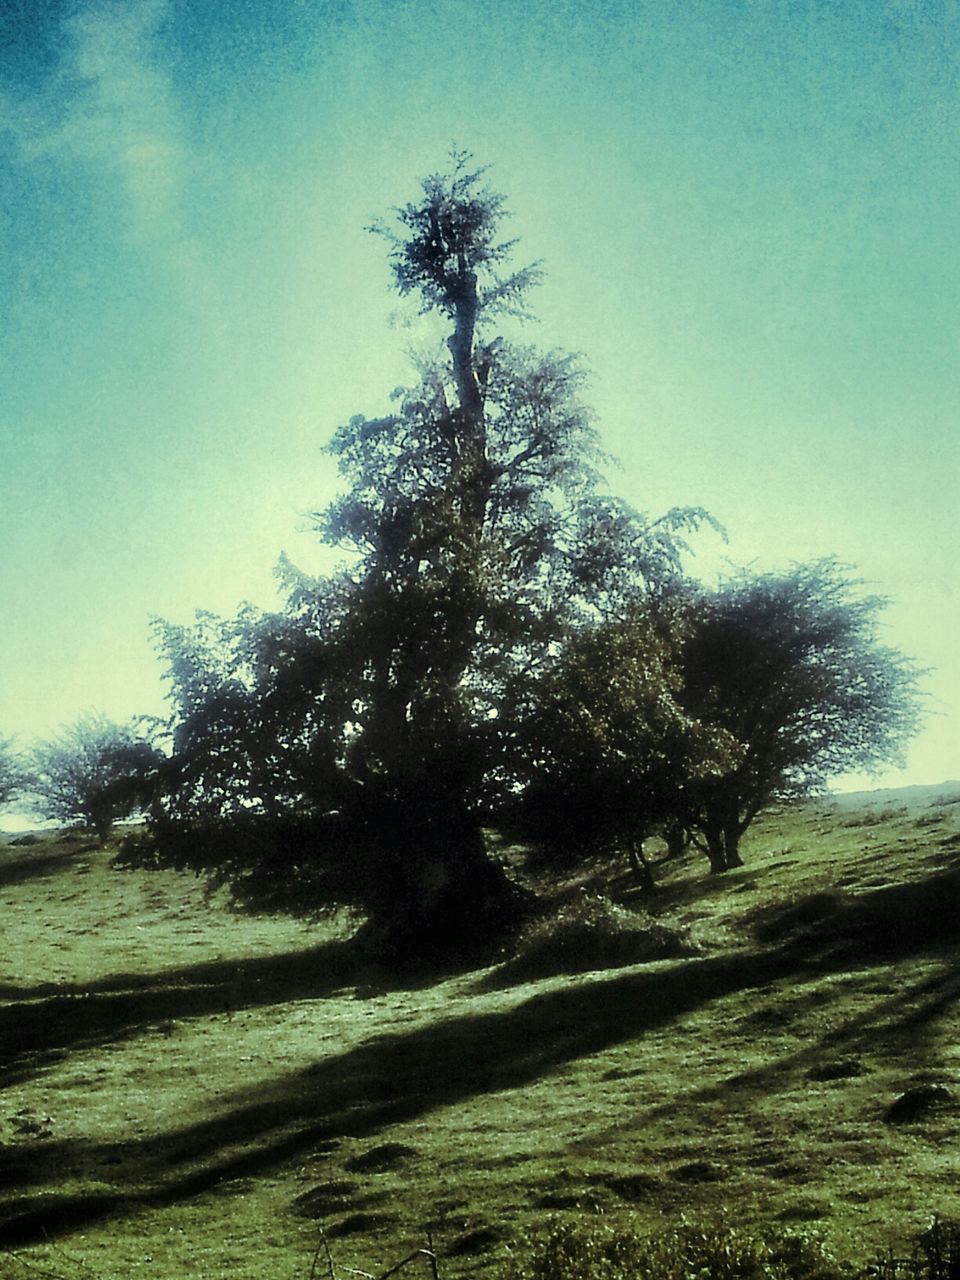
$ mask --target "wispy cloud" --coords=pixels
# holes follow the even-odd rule
[[[45,94],[31,103],[18,104],[16,134],[22,154],[28,158],[47,156],[94,165],[106,174],[114,175],[124,192],[133,230],[138,237],[176,236],[179,229],[179,207],[184,151],[173,84],[156,56],[156,36],[169,11],[169,0],[93,0],[63,24],[63,50],[58,69]]]
[[[228,312],[204,246],[192,229],[191,206],[196,167],[183,124],[183,113],[174,82],[164,62],[160,36],[164,24],[172,21],[172,0],[87,0],[60,28],[60,58],[44,89],[15,97],[0,82],[0,134],[11,134],[21,161],[48,161],[97,173],[106,183],[106,195],[119,211],[119,231],[164,265],[169,288],[177,292],[212,346],[222,340]]]

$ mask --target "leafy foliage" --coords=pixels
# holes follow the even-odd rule
[[[731,766],[737,754],[737,742],[723,725],[709,729],[681,706],[682,673],[678,656],[684,640],[684,616],[661,602],[645,604],[622,620],[579,629],[530,684],[521,725],[518,776],[522,798],[520,808],[527,831],[558,846],[588,847],[605,844],[627,852],[640,879],[650,886],[650,870],[643,857],[643,842],[656,828],[669,824],[681,808],[687,789],[697,780]]]
[[[511,916],[514,893],[485,850],[481,820],[517,782],[517,703],[574,634],[661,590],[679,575],[684,533],[699,524],[700,513],[683,510],[652,522],[599,491],[601,451],[582,393],[584,374],[575,357],[510,344],[483,331],[490,318],[505,309],[517,312],[536,268],[501,274],[514,244],[499,237],[504,202],[458,154],[451,174],[426,178],[421,200],[398,211],[400,232],[387,230],[396,285],[452,321],[448,360],[421,360],[415,384],[396,393],[396,411],[384,418],[353,417],[330,443],[346,486],[340,497],[315,518],[319,534],[350,553],[346,567],[326,579],[309,579],[284,562],[279,569],[287,606],[276,616],[246,611],[232,622],[201,615],[193,629],[157,623],[176,708],[169,794],[154,818],[168,840],[185,824],[226,825],[238,818],[254,834],[244,871],[231,859],[231,881],[259,882],[268,863],[285,876],[290,861],[261,840],[271,820],[309,827],[321,892],[387,921],[395,935],[435,934],[441,918],[447,935],[484,930]]]
[[[715,870],[738,864],[738,838],[765,805],[819,791],[829,779],[849,770],[873,768],[898,759],[919,721],[918,671],[902,654],[878,643],[878,616],[886,601],[859,593],[860,583],[841,565],[830,559],[797,566],[784,573],[736,577],[713,593],[701,592],[691,604],[689,634],[683,646],[683,706],[703,725],[721,730],[737,743],[736,765],[691,787],[692,808],[686,817],[704,837]]]
[[[436,308],[453,317],[465,282],[481,273],[487,279],[479,303],[488,314],[504,309],[522,312],[524,292],[541,277],[537,263],[500,278],[496,269],[508,260],[517,241],[498,239],[499,225],[505,215],[505,197],[480,184],[485,168],[472,169],[469,152],[453,152],[452,174],[431,174],[422,182],[423,200],[407,204],[395,211],[404,233],[398,234],[389,225],[377,224],[372,229],[385,236],[392,246],[390,260],[399,293],[420,292],[424,312]]]

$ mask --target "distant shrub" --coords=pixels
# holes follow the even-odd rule
[[[881,809],[864,811],[853,816],[845,821],[844,826],[850,828],[876,826],[896,821],[907,816],[907,811],[905,807],[895,807],[889,806]]]
[[[507,1266],[505,1280],[833,1280],[844,1272],[816,1237],[803,1232],[751,1233],[723,1223],[708,1227],[694,1227],[685,1222],[673,1230],[648,1237],[631,1228],[612,1228],[599,1221],[556,1222],[540,1235],[522,1242]]]
[[[938,809],[933,812],[921,815],[914,821],[914,826],[918,828],[923,828],[944,823],[949,815],[942,809]]]

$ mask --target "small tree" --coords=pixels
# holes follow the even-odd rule
[[[23,763],[16,750],[12,739],[0,737],[0,808],[4,807],[17,797],[25,785],[25,771]]]
[[[686,711],[708,728],[723,730],[738,746],[735,766],[692,781],[684,819],[693,827],[715,873],[740,865],[739,840],[759,812],[770,803],[820,791],[831,777],[853,769],[871,770],[897,760],[919,721],[918,671],[902,654],[877,642],[877,618],[886,601],[857,592],[861,584],[833,559],[827,559],[776,574],[739,576],[712,593],[701,593],[691,604],[689,633],[682,650],[683,688],[680,699]]]
[[[672,832],[688,788],[710,770],[715,772],[733,763],[735,746],[726,730],[706,728],[684,710],[677,699],[683,685],[679,664],[682,620],[659,605],[633,609],[627,620],[606,622],[576,632],[531,684],[516,746],[520,818],[527,833],[557,849],[575,852],[607,846],[625,854],[636,878],[645,889],[653,886],[653,874],[644,853],[644,841],[657,830]]]
[[[114,821],[130,816],[145,805],[162,759],[158,750],[129,726],[113,723],[102,715],[85,714],[56,737],[37,744],[32,753],[29,790],[34,795],[36,808],[44,817],[70,823],[82,823],[94,831],[101,846],[108,840]]]

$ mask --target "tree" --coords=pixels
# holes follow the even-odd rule
[[[735,767],[695,780],[687,790],[688,806],[683,818],[695,829],[716,873],[741,864],[739,840],[759,812],[773,801],[795,798],[821,790],[829,779],[849,770],[869,770],[897,760],[919,721],[918,671],[902,654],[878,643],[877,619],[886,602],[880,597],[859,594],[860,583],[836,560],[826,559],[776,574],[738,576],[712,593],[702,592],[692,601],[689,633],[682,650],[684,681],[680,699],[686,711],[706,726],[723,730],[738,744]]]
[[[386,229],[395,284],[450,326],[445,355],[418,361],[415,385],[395,393],[396,411],[382,418],[355,417],[337,431],[330,446],[346,483],[345,493],[315,519],[321,536],[350,555],[342,572],[312,580],[282,563],[286,608],[272,617],[247,611],[232,623],[203,617],[194,629],[158,625],[176,710],[170,796],[157,820],[188,861],[191,823],[222,831],[230,881],[258,879],[272,859],[276,874],[297,882],[308,873],[320,895],[368,912],[388,946],[427,948],[493,932],[517,916],[517,894],[484,845],[483,817],[506,785],[516,691],[574,630],[624,608],[679,574],[683,532],[697,525],[701,513],[681,509],[651,523],[620,501],[598,493],[598,439],[581,397],[583,374],[575,358],[511,344],[488,329],[497,314],[524,315],[525,292],[540,274],[535,266],[501,274],[514,244],[499,238],[504,201],[459,154],[450,173],[424,179],[421,199],[398,210],[399,230]],[[315,840],[278,844],[276,835],[292,818],[311,821]],[[252,832],[249,857],[237,853],[236,824]]]
[[[682,675],[678,658],[683,643],[683,617],[662,601],[634,607],[626,618],[579,629],[533,681],[521,719],[516,768],[521,829],[557,849],[581,853],[586,849],[613,848],[627,856],[635,877],[645,889],[653,888],[653,873],[644,853],[644,841],[656,831],[673,833],[686,791],[693,783],[732,764],[736,745],[725,729],[705,727],[681,707]]]
[[[29,788],[35,799],[36,806],[44,817],[71,823],[81,823],[94,830],[101,845],[108,839],[115,821],[129,816],[145,806],[163,759],[158,749],[128,726],[116,724],[101,715],[85,714],[56,737],[37,744],[32,753]]]
[[[23,764],[15,749],[13,740],[8,738],[0,738],[0,808],[5,807],[22,791],[25,783],[25,772]]]

